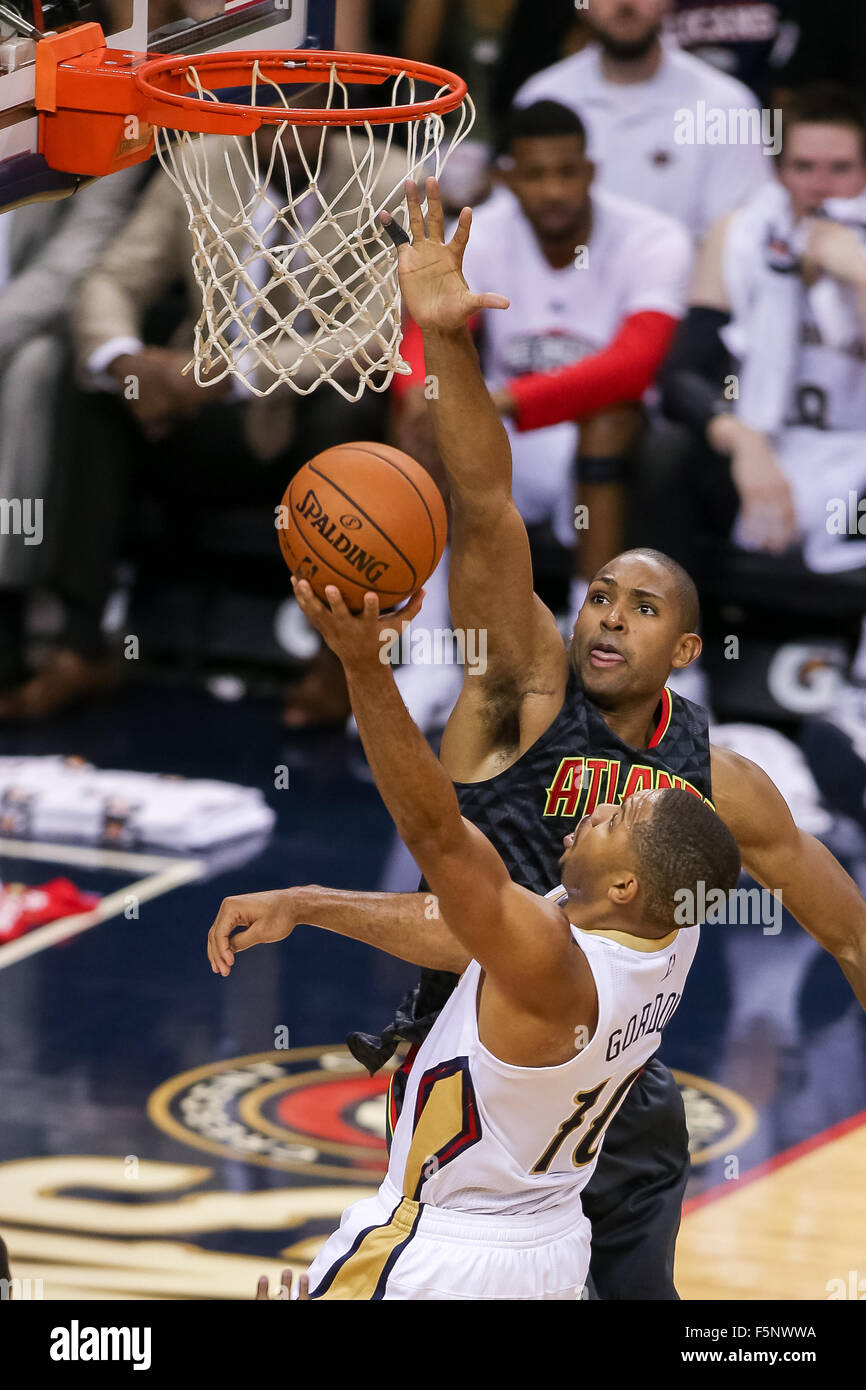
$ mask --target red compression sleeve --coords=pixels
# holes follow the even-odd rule
[[[394,399],[399,402],[411,388],[425,385],[426,374],[422,331],[407,313],[404,317],[404,332],[400,347],[401,356],[412,368],[412,375],[393,375],[391,385],[391,392]],[[476,314],[468,322],[468,327],[471,333],[475,334],[481,325],[481,314]]]
[[[404,320],[404,332],[400,347],[400,353],[403,358],[412,368],[412,376],[395,374],[391,382],[391,394],[395,400],[400,401],[409,389],[415,386],[423,386],[425,378],[425,370],[423,340],[421,330],[412,318],[406,313]]]
[[[506,386],[516,402],[516,424],[520,431],[536,429],[567,421],[578,420],[620,403],[640,400],[664,360],[679,320],[670,315],[655,311],[643,311],[625,318],[612,342],[606,348],[574,364],[553,372],[531,374],[510,380]]]

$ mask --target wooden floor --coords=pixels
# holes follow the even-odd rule
[[[734,1299],[825,1300],[831,1297],[866,1297],[866,1115],[861,1114],[743,1177],[695,1202],[684,1216],[678,1246],[677,1285],[683,1300],[727,1300]]]

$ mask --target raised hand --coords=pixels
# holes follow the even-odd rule
[[[328,646],[341,661],[347,674],[357,666],[387,664],[389,657],[383,643],[403,624],[410,622],[421,610],[425,589],[418,590],[398,612],[380,614],[378,596],[372,592],[365,594],[361,611],[356,614],[349,610],[337,586],[328,584],[325,588],[326,604],[315,595],[309,581],[293,576],[291,582],[299,606],[311,625],[317,629]]]
[[[426,180],[427,225],[425,229],[419,189],[414,180],[406,180],[405,189],[412,243],[398,246],[398,271],[404,306],[421,329],[454,332],[464,326],[472,316],[484,308],[503,309],[509,308],[509,299],[496,293],[472,294],[462,274],[463,255],[468,241],[472,215],[468,207],[462,210],[452,239],[446,243],[444,237],[444,215],[437,181],[431,177]],[[383,212],[380,218],[385,225],[390,219],[390,214]]]

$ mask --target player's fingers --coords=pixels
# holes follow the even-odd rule
[[[426,179],[427,213],[428,236],[433,240],[444,243],[444,216],[440,191],[438,183],[435,177],[431,176]]]
[[[379,216],[379,221],[398,253],[399,262],[399,253],[403,247],[411,245],[411,239],[388,210],[383,210]]]
[[[506,297],[500,294],[490,292],[486,292],[478,295],[472,296],[473,306],[473,313],[485,308],[502,309],[508,309],[510,306],[510,300]]]
[[[404,185],[409,221],[410,231],[413,239],[416,243],[425,239],[426,235],[419,191],[417,184],[414,180],[408,179]]]
[[[363,602],[363,615],[368,624],[377,624],[379,616],[379,600],[378,596],[375,592],[369,591],[364,595]]]
[[[418,614],[421,610],[426,591],[421,589],[414,594],[410,596],[404,607],[400,609],[397,615],[401,623],[405,624],[411,622]]]
[[[461,264],[465,248],[468,242],[472,219],[472,212],[470,207],[464,207],[460,212],[456,228],[450,242],[450,246],[458,253]]]
[[[292,576],[291,581],[294,593],[299,606],[311,623],[321,631],[320,625],[329,615],[329,609],[315,596],[309,581]]]
[[[221,906],[208,935],[208,953],[213,966],[222,974],[227,975],[233,963],[233,956],[228,944],[230,932],[238,923],[236,906],[227,900]]]
[[[298,1301],[309,1301],[310,1297],[309,1292],[309,1276],[303,1273],[299,1278],[299,1284]]]
[[[258,1281],[257,1289],[254,1301],[267,1301],[269,1297],[269,1283],[267,1275],[261,1275]]]
[[[281,1280],[279,1296],[281,1299],[290,1300],[292,1291],[293,1279],[293,1271],[289,1268],[283,1268],[281,1275]]]
[[[263,942],[265,938],[261,927],[254,922],[240,930],[236,930],[225,949],[233,953],[238,953]]]
[[[336,585],[327,585],[325,588],[325,595],[327,599],[331,614],[340,621],[343,622],[352,617],[350,612],[339,589]]]

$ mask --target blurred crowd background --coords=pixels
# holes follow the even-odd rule
[[[537,588],[569,628],[591,573],[626,544],[655,545],[687,565],[702,591],[705,654],[681,688],[726,721],[747,720],[790,733],[815,713],[834,718],[842,747],[866,749],[866,641],[866,11],[861,0],[532,0],[337,0],[337,47],[435,61],[465,76],[477,109],[476,127],[449,164],[442,188],[452,213],[467,202],[477,209],[464,272],[472,289],[506,293],[513,307],[474,325],[486,378],[513,440],[515,494],[531,535]],[[0,535],[0,717],[8,728],[50,719],[75,704],[110,699],[125,680],[204,684],[217,699],[265,692],[288,729],[345,723],[349,710],[340,672],[294,607],[274,532],[274,511],[294,471],[319,450],[354,439],[385,440],[416,456],[443,482],[429,420],[421,343],[412,323],[405,324],[404,355],[414,372],[352,404],[326,385],[306,397],[280,392],[262,400],[185,376],[198,308],[183,201],[155,161],[85,187],[74,198],[25,206],[0,215],[0,496],[44,500],[27,533]],[[429,733],[441,728],[460,686],[458,667],[404,666],[399,679],[413,714]],[[446,553],[419,623],[448,628]],[[153,21],[170,27],[211,10],[167,1]]]

